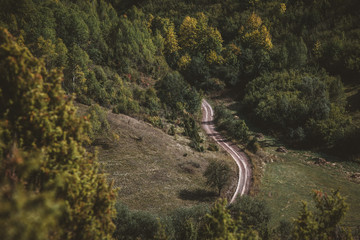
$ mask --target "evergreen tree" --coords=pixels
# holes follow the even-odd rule
[[[0,29],[0,70],[2,77],[0,84],[0,118],[2,125],[0,140],[5,143],[13,142],[21,149],[25,151],[40,151],[44,156],[39,160],[38,167],[33,169],[30,175],[21,175],[21,171],[14,169],[14,177],[21,179],[21,183],[26,185],[26,189],[32,190],[34,194],[39,193],[54,192],[55,199],[65,203],[58,218],[55,218],[57,230],[49,233],[48,238],[59,239],[110,239],[114,226],[111,220],[113,212],[113,203],[115,195],[111,187],[107,183],[104,175],[99,173],[99,169],[94,156],[86,151],[83,145],[88,141],[87,133],[88,123],[76,115],[76,110],[72,102],[72,98],[65,95],[61,87],[62,73],[55,69],[48,72],[45,68],[44,63],[33,56],[26,47],[19,45],[11,35],[4,29]],[[1,146],[1,165],[4,166],[7,155],[6,147]]]

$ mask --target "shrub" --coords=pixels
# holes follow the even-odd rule
[[[116,216],[113,220],[115,225],[116,225],[116,229],[112,237],[117,240],[132,240],[141,239],[148,240],[153,239],[158,230],[158,224],[156,216],[152,215],[151,213],[138,211],[132,211],[128,209],[128,207],[120,203],[116,203]]]
[[[124,97],[119,102],[113,109],[113,113],[120,113],[128,115],[133,114],[139,113],[140,109],[139,103],[136,101],[132,99],[128,99]]]
[[[239,119],[236,119],[233,115],[230,110],[227,109],[223,106],[216,106],[215,109],[215,117],[214,119],[218,126],[219,130],[225,130],[231,138],[232,138],[246,142],[248,141],[248,130],[249,130],[246,124],[243,120]]]
[[[173,212],[170,215],[172,226],[174,230],[174,239],[178,240],[189,239],[197,239],[198,232],[199,226],[201,221],[205,215],[209,210],[207,205],[199,205],[189,208],[181,208],[177,209]]]
[[[163,128],[163,124],[161,118],[157,116],[148,116],[146,120],[151,123],[154,127],[161,128]]]
[[[216,144],[210,143],[207,149],[210,151],[218,151],[219,149],[218,145]]]
[[[172,136],[176,135],[175,134],[175,129],[173,125],[172,124],[167,133]]]
[[[204,150],[203,146],[200,145],[203,141],[200,136],[198,132],[199,128],[196,122],[192,116],[186,115],[188,116],[184,116],[183,120],[184,126],[184,134],[189,137],[190,137],[191,141],[189,145],[191,147],[198,151],[202,152]]]
[[[105,111],[98,104],[94,104],[88,109],[87,113],[89,114],[89,118],[91,125],[90,137],[93,139],[98,135],[102,134],[106,134],[110,131],[110,126],[107,120],[107,115]]]
[[[237,220],[240,216],[242,220],[242,227],[246,229],[252,227],[257,230],[264,239],[266,239],[268,232],[268,224],[271,218],[270,211],[268,207],[264,201],[248,196],[243,196],[237,198],[234,204],[230,205],[229,209],[232,216]]]
[[[246,147],[249,150],[254,153],[255,153],[261,148],[259,143],[256,138],[252,138],[248,143]]]

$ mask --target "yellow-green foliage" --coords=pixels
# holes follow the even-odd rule
[[[179,36],[180,34],[180,43],[183,48],[191,49],[195,49],[195,48],[198,43],[198,38],[197,19],[193,18],[189,16],[186,16],[183,21],[180,27]]]
[[[258,234],[256,231],[249,229],[242,230],[241,225],[242,222],[241,219],[233,219],[227,206],[227,201],[224,199],[219,199],[214,205],[211,210],[209,214],[206,214],[203,224],[200,228],[199,235],[199,239],[225,240],[246,239],[259,239]]]
[[[91,125],[90,137],[93,139],[94,138],[98,135],[103,133],[107,135],[110,129],[110,126],[107,120],[107,118],[106,111],[101,108],[98,104],[93,104],[87,111]]]
[[[189,53],[193,55],[200,53],[205,55],[212,59],[214,58],[214,53],[219,55],[223,48],[222,46],[223,40],[221,35],[219,31],[215,28],[209,26],[207,16],[203,13],[197,14],[197,18],[193,18],[187,15],[180,26],[179,35],[179,44],[182,50]],[[216,61],[220,61],[220,57],[216,55]]]
[[[55,192],[52,190],[42,191],[41,193],[24,188],[25,183],[23,182],[35,169],[40,167],[40,163],[44,160],[44,156],[37,153],[22,153],[16,146],[16,144],[5,144],[0,142],[2,154],[0,158],[0,219],[1,228],[0,233],[1,239],[5,240],[14,239],[48,239],[49,235],[60,230],[56,221],[60,215],[60,211],[64,206],[63,202],[55,201]],[[0,129],[2,135],[4,125]]]
[[[189,54],[187,52],[185,55],[180,58],[177,64],[180,70],[181,69],[185,69],[191,62],[191,58]]]
[[[86,151],[83,145],[88,139],[86,132],[88,128],[88,123],[78,117],[71,97],[66,96],[61,87],[62,73],[56,70],[46,71],[44,63],[33,56],[26,47],[20,46],[6,29],[0,29],[0,71],[2,75],[0,83],[0,142],[5,143],[0,146],[0,168],[7,173],[11,171],[10,179],[16,179],[20,189],[18,193],[5,195],[1,193],[0,201],[6,201],[15,202],[19,208],[12,208],[8,214],[14,214],[26,205],[31,205],[35,199],[42,197],[45,205],[39,211],[53,211],[47,202],[52,201],[52,197],[46,198],[47,193],[55,195],[55,200],[61,204],[60,214],[51,219],[48,229],[46,224],[39,224],[46,229],[42,237],[49,239],[110,239],[114,226],[111,220],[113,209],[114,193],[108,185],[104,176],[99,172],[95,157]],[[21,164],[16,164],[10,167],[6,164],[6,160],[11,156],[11,141],[26,152],[32,151],[41,152],[43,157],[37,157],[37,164],[31,164],[31,174],[21,174]],[[35,217],[24,219],[34,226],[39,220]],[[21,205],[18,199],[21,194],[27,197],[25,205]],[[7,239],[22,239],[11,237],[12,228],[2,230],[11,236]],[[23,222],[14,222],[15,228],[19,230]],[[23,158],[24,163],[29,164],[32,158]],[[1,221],[6,220],[7,216],[0,214]],[[6,186],[6,181],[1,181],[1,189]],[[57,231],[50,231],[55,225]]]
[[[314,213],[308,210],[306,202],[303,202],[302,209],[297,219],[294,220],[293,239],[330,239],[334,236],[336,236],[337,227],[345,215],[346,211],[348,210],[348,206],[345,202],[345,199],[339,193],[339,191],[334,191],[329,195],[320,191],[313,191],[313,197],[317,211]],[[352,239],[351,234],[345,232],[341,239]]]
[[[261,19],[258,15],[253,12],[248,19],[246,25],[241,27],[240,30],[240,34],[243,42],[246,44],[256,48],[262,48],[266,50],[270,50],[273,46],[270,33],[266,26],[264,25]]]

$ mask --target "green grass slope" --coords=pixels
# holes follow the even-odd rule
[[[360,223],[360,162],[350,161],[321,153],[310,151],[287,149],[287,153],[276,152],[277,148],[285,145],[278,140],[265,134],[263,139],[259,140],[262,149],[255,154],[251,155],[253,163],[256,165],[252,173],[256,173],[256,185],[252,190],[255,197],[265,200],[270,208],[272,217],[269,224],[273,228],[279,225],[280,220],[285,220],[290,221],[297,216],[301,208],[301,201],[305,199],[309,204],[312,202],[311,190],[321,190],[327,192],[334,190],[339,189],[341,195],[346,197],[346,201],[349,205],[349,209],[344,220],[344,226],[357,227]],[[234,111],[239,108],[238,102],[230,98],[226,94],[222,97],[213,96],[215,104],[224,104],[242,119],[244,117],[241,113]],[[262,130],[247,121],[251,137],[256,135]],[[326,164],[315,164],[316,158],[322,158],[326,160]],[[358,89],[352,89],[353,95],[357,94]],[[355,119],[354,123],[358,123]]]
[[[312,202],[311,190],[321,190],[327,192],[338,189],[340,190],[341,195],[346,197],[346,201],[349,205],[349,209],[344,220],[344,226],[354,227],[360,225],[360,192],[359,179],[350,177],[355,173],[360,171],[360,167],[358,163],[350,162],[343,162],[330,156],[323,156],[313,152],[308,151],[290,150],[286,153],[280,153],[276,152],[277,145],[265,148],[265,151],[273,156],[274,162],[268,162],[264,167],[264,175],[261,182],[260,191],[257,197],[264,199],[268,204],[271,210],[272,215],[271,224],[274,228],[278,224],[281,219],[290,220],[298,215],[301,205],[301,201],[305,199],[308,203]],[[327,162],[321,165],[315,163],[315,159],[319,157],[325,158]]]

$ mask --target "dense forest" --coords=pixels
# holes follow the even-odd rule
[[[295,221],[281,222],[277,229],[269,229],[267,225],[270,217],[265,204],[248,197],[240,198],[234,205],[228,206],[226,200],[219,200],[210,208],[206,206],[180,209],[165,217],[157,217],[151,214],[131,210],[116,201],[116,190],[109,185],[97,162],[96,155],[86,150],[95,135],[107,127],[99,106],[147,121],[159,128],[164,120],[183,125],[193,148],[203,152],[197,122],[202,96],[216,92],[228,94],[240,102],[239,112],[264,131],[273,134],[293,147],[326,151],[341,156],[348,161],[359,161],[360,123],[358,119],[360,108],[360,92],[348,98],[346,90],[349,86],[360,89],[360,2],[356,0],[188,0],[184,1],[164,0],[135,1],[115,0],[0,0],[0,221],[3,227],[0,231],[0,239],[352,239],[350,231],[340,225],[348,206],[337,191],[327,194],[317,191],[313,193],[315,210],[308,210],[306,202]],[[230,119],[233,115],[221,106],[216,109],[216,120],[219,127],[244,144],[256,144],[249,137],[245,121]],[[73,101],[92,106],[91,118],[77,116]]]

